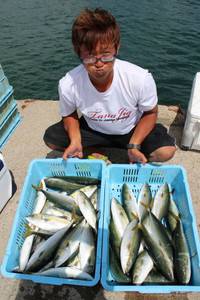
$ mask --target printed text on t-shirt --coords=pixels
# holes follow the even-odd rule
[[[127,109],[122,107],[117,112],[111,113],[107,113],[100,111],[88,111],[88,116],[91,120],[96,121],[112,121],[110,122],[122,121],[128,119],[131,115],[132,112],[128,110]]]

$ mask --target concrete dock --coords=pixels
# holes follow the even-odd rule
[[[8,167],[12,172],[17,186],[17,191],[4,208],[0,214],[0,235],[1,239],[0,256],[0,262],[2,262],[6,249],[20,195],[23,185],[29,163],[33,159],[49,157],[53,154],[43,143],[43,137],[44,131],[47,127],[60,119],[58,111],[58,103],[55,101],[49,101],[33,100],[27,99],[18,101],[18,106],[22,119],[20,124],[2,150],[6,162]],[[141,300],[146,299],[151,300],[161,300],[172,299],[189,300],[200,299],[200,294],[194,293],[180,294],[176,293],[166,294],[160,294],[114,293],[104,290],[100,284],[94,287],[64,286],[55,286],[39,284],[23,280],[13,280],[5,278],[1,276],[0,287],[0,300],[42,300],[46,299],[50,300],[69,299],[84,300],[93,299],[97,300],[110,299]],[[184,122],[184,115],[182,111],[176,107],[159,106],[159,121],[168,127],[170,134],[176,137],[177,145],[177,151],[173,159],[166,163],[182,165],[186,170],[195,213],[198,230],[200,226],[200,203],[199,199],[200,183],[200,152],[190,151],[181,151],[180,144]],[[115,155],[116,161],[122,162],[122,158],[117,150],[116,153],[109,154],[109,158],[113,161],[112,155]]]

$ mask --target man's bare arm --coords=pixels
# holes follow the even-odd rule
[[[64,127],[68,135],[70,142],[69,146],[65,149],[63,156],[64,159],[67,159],[67,157],[79,157],[81,158],[83,156],[81,140],[81,135],[80,130],[79,119],[77,113],[78,112],[74,112],[68,116],[64,117],[63,118]]]

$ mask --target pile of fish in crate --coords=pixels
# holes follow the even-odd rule
[[[39,186],[31,186],[37,191],[34,208],[31,214],[26,217],[27,225],[26,237],[22,246],[19,257],[19,267],[15,268],[15,272],[19,272],[44,276],[49,276],[65,278],[71,278],[87,280],[93,280],[95,262],[97,227],[97,208],[98,188],[99,180],[94,178],[71,176],[65,176],[61,177],[50,177],[42,179]]]
[[[162,184],[157,191],[153,198],[150,187],[147,183],[143,184],[139,193],[137,201],[128,184],[124,183],[122,187],[122,205],[113,197],[111,203],[110,240],[110,266],[112,274],[116,281],[120,283],[131,283],[139,285],[144,283],[165,284],[188,284],[191,276],[191,269],[190,256],[178,209],[170,193],[169,187],[167,183]]]
[[[175,165],[168,165],[146,164],[143,166],[139,164],[131,165],[113,165],[107,167],[107,177],[105,193],[104,220],[104,228],[102,258],[102,273],[101,280],[103,287],[107,290],[115,292],[165,293],[178,292],[200,292],[200,267],[199,269],[200,256],[199,237],[188,184],[185,170],[181,166]]]
[[[154,166],[147,164],[143,166],[139,165],[115,164],[107,166],[101,160],[78,160],[70,158],[64,164],[62,159],[45,159],[35,160],[30,164],[23,188],[6,252],[1,269],[3,275],[10,278],[30,280],[41,283],[58,285],[69,284],[84,286],[95,286],[100,280],[104,289],[112,291],[126,291],[146,293],[200,292],[200,252],[198,231],[196,225],[194,213],[185,171],[181,166],[171,165]]]

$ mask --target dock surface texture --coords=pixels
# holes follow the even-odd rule
[[[22,189],[28,166],[31,160],[48,157],[53,157],[51,151],[43,142],[43,135],[46,128],[50,125],[60,120],[57,101],[39,100],[35,100],[27,99],[18,101],[18,108],[22,117],[22,121],[2,150],[7,166],[12,171],[17,187],[17,191],[4,208],[0,215],[0,235],[1,239],[0,256],[1,263],[5,253],[20,195]],[[50,300],[69,299],[83,300],[96,299],[116,299],[135,300],[151,299],[157,300],[174,299],[187,300],[200,299],[200,294],[194,293],[181,294],[177,293],[163,294],[142,294],[131,292],[127,293],[125,292],[115,293],[104,290],[100,284],[94,287],[66,286],[58,286],[38,284],[31,281],[7,279],[1,276],[0,285],[0,300],[38,300],[46,299]],[[200,152],[190,151],[181,151],[180,144],[184,122],[184,113],[178,107],[170,106],[159,106],[159,121],[163,123],[169,130],[170,134],[176,137],[177,145],[178,148],[174,158],[167,162],[167,164],[175,164],[182,165],[186,170],[195,213],[198,230],[200,225],[200,203],[199,199],[200,183]],[[108,157],[115,162],[122,162],[123,159],[119,149],[115,149],[111,151],[112,157]]]

